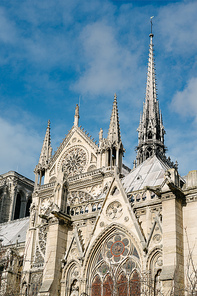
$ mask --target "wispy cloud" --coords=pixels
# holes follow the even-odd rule
[[[39,135],[32,129],[30,129],[23,124],[13,124],[8,121],[4,118],[0,117],[0,125],[1,127],[0,132],[1,144],[0,148],[1,162],[1,171],[0,173],[4,173],[10,170],[18,171],[19,173],[24,174],[29,178],[33,178],[33,171],[38,159],[42,141]]]
[[[196,19],[197,11],[197,5],[196,1],[181,1],[181,3],[173,3],[161,8],[157,18],[159,21],[159,29],[163,39],[163,44],[166,50],[170,51],[173,54],[185,54],[189,52],[196,52],[197,44],[197,39],[193,36],[197,36],[197,17]]]
[[[80,36],[84,59],[85,57],[85,62],[79,76],[79,80],[74,84],[73,88],[80,93],[94,95],[98,95],[102,93],[105,95],[109,95],[122,90],[126,91],[132,84],[132,79],[134,75],[139,73],[133,73],[132,69],[137,67],[138,53],[131,54],[124,44],[119,44],[114,27],[110,26],[104,22],[96,22],[86,26]]]
[[[172,104],[173,110],[185,117],[191,117],[191,116],[197,120],[197,77],[194,77],[190,79],[185,88],[181,91],[177,91],[174,96],[172,102]]]

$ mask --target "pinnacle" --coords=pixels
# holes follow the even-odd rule
[[[118,113],[117,100],[117,96],[118,95],[114,94],[114,99],[113,103],[112,112],[110,120],[110,124],[108,134],[108,140],[112,143],[119,143],[121,140],[120,132],[119,119]]]
[[[48,120],[48,123],[45,136],[43,143],[43,144],[39,160],[39,164],[40,164],[44,167],[42,168],[46,167],[46,166],[49,161],[51,157],[52,147],[51,149],[51,144],[50,127],[50,120]]]

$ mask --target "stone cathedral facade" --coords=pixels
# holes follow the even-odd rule
[[[156,91],[155,67],[153,49],[153,33],[150,38],[146,95],[138,131],[138,143],[136,160],[132,169],[125,166],[122,161],[125,152],[121,137],[116,94],[114,98],[107,139],[103,137],[103,129],[99,133],[99,144],[97,145],[79,125],[79,107],[76,106],[73,126],[55,153],[52,153],[49,121],[39,160],[35,170],[35,183],[31,199],[30,218],[23,218],[17,214],[6,223],[0,225],[0,234],[10,227],[11,223],[23,225],[17,233],[25,233],[26,237],[21,238],[15,243],[8,243],[0,248],[14,253],[6,255],[7,261],[12,256],[7,265],[1,263],[1,283],[4,275],[4,284],[0,287],[6,296],[6,287],[9,283],[9,270],[18,275],[14,280],[15,290],[18,285],[19,295],[44,296],[82,296],[171,295],[197,295],[197,249],[196,245],[197,225],[197,171],[190,171],[186,177],[181,177],[178,172],[178,165],[166,157],[166,148],[164,144],[164,136],[165,132]],[[18,253],[18,260],[14,261]]]

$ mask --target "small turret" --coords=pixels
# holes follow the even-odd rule
[[[122,170],[122,159],[124,151],[124,150],[121,139],[120,130],[118,111],[117,102],[117,96],[115,93],[113,104],[108,133],[107,139],[103,139],[103,133],[102,129],[100,130],[99,135],[99,155],[100,153],[99,162],[99,166],[106,166],[104,167],[113,166],[117,166],[119,170],[120,174]]]

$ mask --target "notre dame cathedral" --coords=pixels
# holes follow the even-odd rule
[[[35,183],[15,172],[10,172],[0,176],[0,295],[45,296],[92,296],[187,295],[197,295],[197,171],[190,171],[186,177],[179,176],[177,163],[173,163],[165,154],[164,136],[165,132],[156,91],[155,65],[153,50],[153,33],[150,37],[148,69],[145,101],[138,129],[138,142],[136,160],[132,169],[124,165],[122,161],[125,152],[121,137],[117,100],[117,96],[114,97],[107,138],[103,138],[103,129],[99,133],[99,144],[97,145],[79,125],[79,106],[75,108],[74,124],[56,152],[52,153],[49,121],[39,160],[35,168]]]

